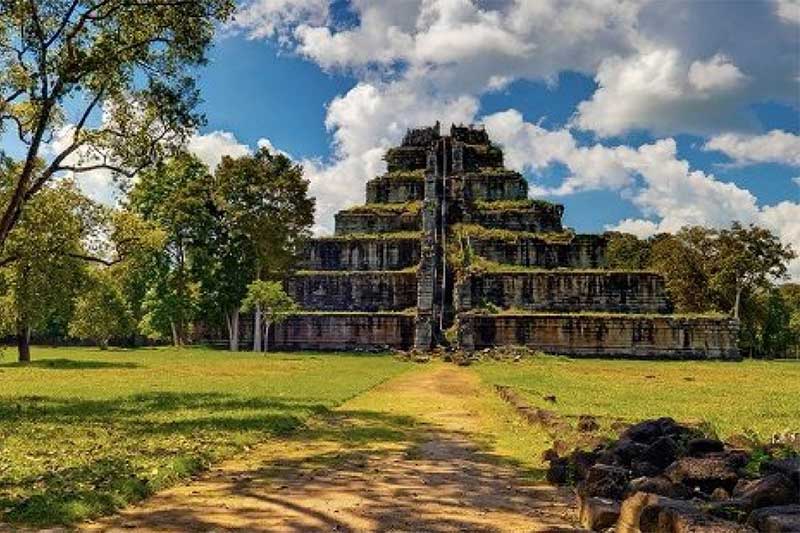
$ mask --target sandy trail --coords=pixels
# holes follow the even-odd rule
[[[187,485],[166,490],[116,516],[81,527],[88,531],[256,531],[576,531],[568,492],[524,481],[521,470],[475,444],[476,407],[486,393],[474,372],[451,365],[436,364],[413,370],[385,383],[345,404],[332,416],[312,424],[308,429],[251,449],[245,456],[230,460]]]

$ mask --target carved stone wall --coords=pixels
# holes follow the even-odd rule
[[[494,173],[468,173],[453,178],[453,194],[462,197],[467,202],[479,201],[524,200],[528,198],[528,184],[524,177],[513,171]]]
[[[346,237],[342,238],[326,238],[314,240],[308,243],[303,251],[300,268],[304,270],[400,270],[414,266],[420,262],[420,242],[418,237],[394,238],[377,236],[373,238],[350,239]]]
[[[656,273],[596,271],[592,272],[570,271],[545,271],[541,272],[476,273],[468,275],[457,285],[456,304],[458,311],[466,311],[490,303],[501,308],[570,312],[587,311],[602,311],[618,313],[667,313],[671,311],[671,305],[666,295],[663,278]]]
[[[343,211],[335,214],[335,231],[336,235],[379,233],[386,233],[402,231],[419,231],[421,227],[421,213],[404,213],[400,214],[388,212],[376,213],[364,213]]]
[[[738,330],[737,322],[731,319],[687,318],[665,316],[548,314],[532,315],[490,315],[462,314],[459,318],[459,338],[462,347],[467,350],[481,349],[499,345],[520,345],[551,353],[575,356],[608,356],[632,358],[705,359],[717,359],[736,360],[740,358],[736,343]]]
[[[607,239],[600,235],[576,235],[571,242],[550,242],[537,238],[526,238],[522,237],[515,240],[485,239],[475,237],[471,238],[470,243],[475,254],[498,263],[541,268],[560,268],[589,269],[604,267]]]
[[[349,350],[371,348],[381,349],[385,348],[406,349],[412,347],[414,336],[414,315],[399,313],[330,313],[326,314],[300,314],[289,318],[284,322],[272,328],[270,339],[271,350]]]
[[[536,206],[529,209],[474,210],[464,214],[463,219],[465,223],[477,224],[490,229],[501,229],[513,231],[534,232],[559,232],[564,230],[561,222],[563,206],[552,206],[548,208]]]
[[[368,204],[377,203],[403,203],[413,201],[422,201],[424,194],[424,180],[422,176],[401,177],[388,175],[376,178],[367,182],[366,193],[366,200]]]
[[[289,279],[286,284],[287,292],[303,309],[325,311],[398,311],[415,307],[417,297],[417,273],[413,271],[407,272],[367,272],[323,272],[301,273]]]

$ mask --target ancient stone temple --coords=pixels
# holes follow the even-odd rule
[[[605,268],[606,235],[582,235],[562,226],[563,206],[528,198],[528,184],[521,174],[504,168],[502,152],[481,128],[453,126],[445,136],[439,126],[409,131],[400,145],[386,152],[387,173],[366,183],[366,203],[337,213],[335,235],[312,240],[304,252],[302,267],[287,283],[287,290],[304,310],[275,329],[273,347],[288,349],[348,349],[374,347],[429,350],[438,345],[455,345],[467,351],[502,345],[523,345],[549,352],[579,356],[737,359],[737,322],[720,317],[688,317],[673,315],[662,277],[652,272],[615,271]]]

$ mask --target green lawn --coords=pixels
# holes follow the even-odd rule
[[[709,430],[723,437],[739,434],[755,433],[759,440],[767,440],[775,433],[800,432],[800,362],[780,361],[747,361],[740,363],[702,362],[662,362],[571,359],[541,356],[517,363],[503,362],[486,362],[473,366],[488,384],[508,385],[527,397],[533,405],[552,410],[569,417],[589,414],[601,417],[608,424],[614,419],[632,421],[668,415],[680,421],[703,424]],[[554,404],[543,399],[550,395],[557,396]]]
[[[102,352],[83,348],[33,348],[34,363],[25,368],[13,363],[14,350],[5,350],[0,361],[0,520],[33,524],[70,523],[109,512],[186,477],[212,463],[277,434],[297,429],[309,416],[331,408],[410,367],[387,356],[307,354],[234,354],[206,349],[150,349]]]

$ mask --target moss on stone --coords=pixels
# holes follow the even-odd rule
[[[487,201],[478,201],[474,202],[474,207],[480,211],[527,211],[532,209],[547,210],[558,210],[561,206],[558,204],[543,200],[535,199],[524,199],[522,200],[509,200]]]
[[[422,201],[412,201],[401,203],[373,203],[350,207],[341,211],[341,213],[354,214],[394,215],[410,214],[415,215],[419,213],[422,207]]]
[[[533,232],[515,231],[499,229],[491,229],[475,224],[457,224],[453,226],[453,231],[458,235],[486,240],[493,240],[507,242],[516,242],[522,239],[537,239],[550,244],[567,244],[573,241],[575,237],[575,233],[569,230],[561,232]]]
[[[371,233],[356,233],[341,235],[336,235],[319,237],[315,240],[322,241],[332,241],[345,242],[362,240],[373,241],[389,241],[418,240],[422,238],[422,231],[403,231],[401,232]]]
[[[396,170],[389,172],[378,178],[379,179],[414,181],[424,181],[425,173],[425,169],[418,169],[416,170]]]

